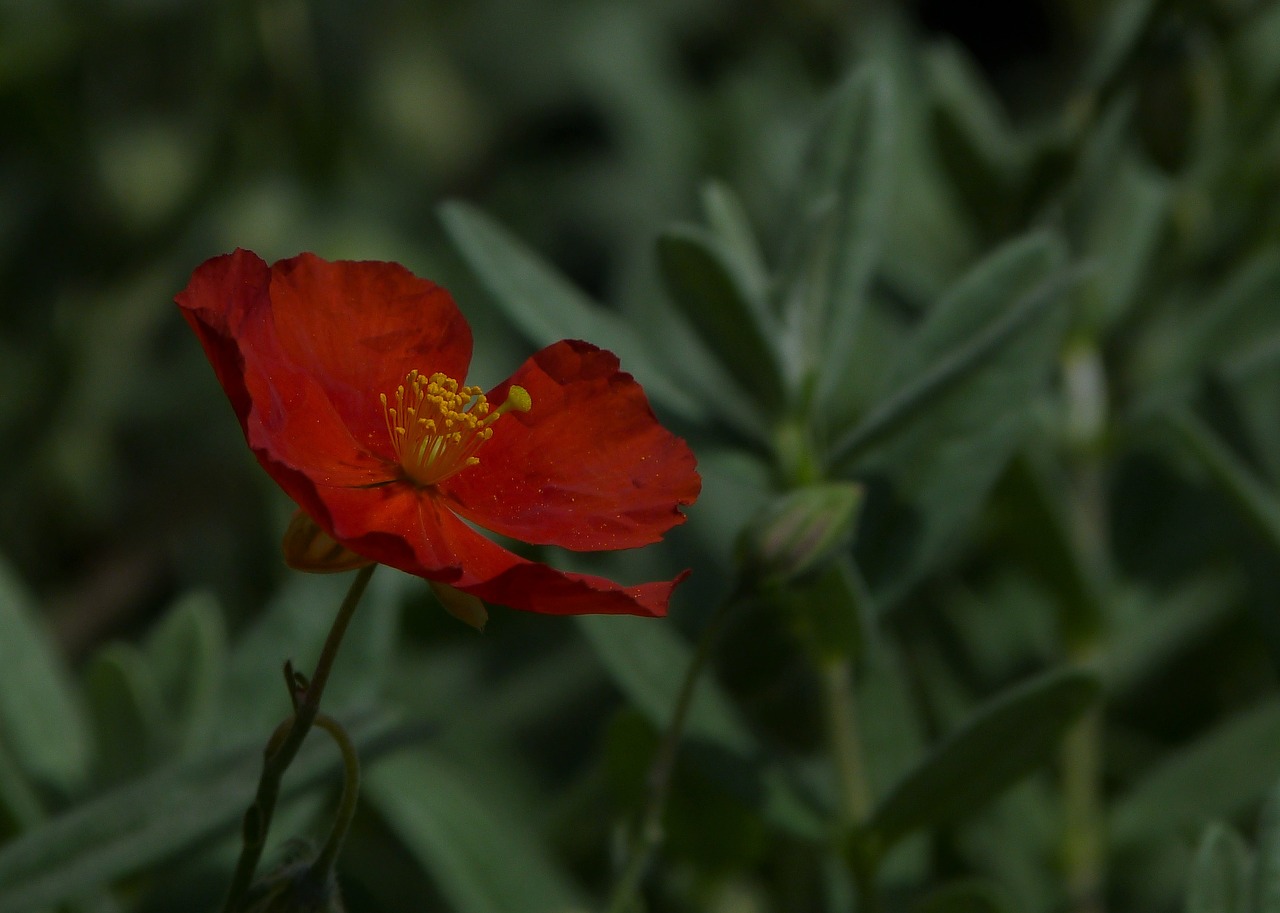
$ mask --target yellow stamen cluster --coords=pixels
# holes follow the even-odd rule
[[[396,457],[409,479],[423,487],[433,485],[480,461],[474,454],[493,434],[491,426],[503,413],[512,410],[527,412],[531,407],[531,398],[524,388],[513,385],[504,404],[492,409],[479,387],[459,385],[455,379],[440,373],[427,376],[415,370],[406,375],[405,383],[397,387],[394,407],[385,393],[379,396]]]

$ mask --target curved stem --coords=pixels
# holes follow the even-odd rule
[[[344,634],[376,566],[371,563],[357,573],[339,609],[323,648],[314,673],[304,691],[295,697],[294,716],[279,727],[268,742],[264,755],[264,762],[254,802],[245,813],[242,830],[242,849],[223,908],[223,913],[233,913],[250,886],[264,847],[284,774],[294,759],[316,718],[321,698]]]
[[[337,721],[324,714],[317,714],[315,725],[325,730],[334,740],[342,755],[345,773],[342,793],[335,820],[325,844],[309,869],[313,877],[318,883],[326,883],[356,812],[361,780],[361,770],[359,758],[354,744],[349,735]]]
[[[723,601],[702,633],[696,652],[685,673],[670,721],[660,744],[649,775],[649,793],[636,838],[626,865],[614,886],[607,909],[608,913],[626,913],[634,907],[644,873],[663,836],[661,819],[669,791],[679,745],[698,681],[709,659],[714,642],[728,615],[730,608],[738,602],[735,594]]]

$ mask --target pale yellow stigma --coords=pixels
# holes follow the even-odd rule
[[[528,412],[533,404],[525,388],[512,385],[505,402],[492,410],[480,387],[459,385],[455,379],[440,373],[426,376],[415,370],[406,375],[405,383],[397,387],[392,407],[386,394],[379,395],[395,456],[410,480],[423,487],[433,485],[480,461],[475,452],[493,435],[492,424],[506,411]]]

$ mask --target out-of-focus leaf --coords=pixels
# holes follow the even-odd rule
[[[939,158],[950,176],[951,187],[965,201],[968,211],[980,220],[988,236],[998,236],[1007,231],[1017,214],[1015,208],[1019,203],[1016,190],[1026,163],[1026,150],[1015,135],[992,90],[987,86],[971,61],[954,45],[946,44],[932,49],[925,59],[932,99]]]
[[[176,603],[150,635],[146,645],[146,655],[155,677],[168,726],[177,741],[176,747],[184,753],[193,754],[210,745],[214,734],[227,651],[223,617],[215,599],[205,594],[193,594]]]
[[[1082,287],[1083,318],[1096,333],[1119,322],[1137,302],[1141,283],[1150,269],[1166,224],[1171,194],[1169,181],[1152,168],[1128,156],[1118,165],[1112,162],[1110,182],[1093,207],[1083,243],[1083,255],[1094,268]]]
[[[891,394],[858,425],[832,446],[830,460],[837,468],[847,468],[869,450],[920,418],[920,414],[934,408],[964,381],[996,361],[995,356],[1015,342],[1056,304],[1066,285],[1066,277],[1052,277],[1054,281],[1043,281],[1064,260],[1061,246],[1051,235],[1036,233],[1004,246],[976,267],[935,308],[899,360]]]
[[[1176,432],[1186,446],[1235,505],[1242,515],[1273,548],[1280,552],[1280,499],[1260,482],[1235,454],[1231,452],[1205,423],[1187,409],[1171,409],[1162,415],[1163,421]]]
[[[767,314],[760,305],[749,302],[750,293],[731,266],[729,257],[714,237],[694,227],[675,227],[664,232],[657,240],[658,261],[671,297],[711,351],[716,354],[742,389],[758,400],[761,410],[769,415],[781,408],[788,398],[774,343],[778,335],[777,327],[765,322]]]
[[[1280,786],[1272,789],[1262,809],[1258,826],[1257,848],[1252,876],[1252,913],[1280,913]]]
[[[1260,4],[1254,8],[1251,16],[1241,26],[1233,37],[1231,52],[1234,60],[1238,62],[1242,81],[1249,94],[1249,101],[1255,105],[1274,104],[1274,93],[1280,82],[1280,56],[1274,51],[1280,44],[1280,6],[1273,4]]]
[[[789,350],[784,357],[786,363],[816,374],[818,403],[825,403],[842,380],[856,334],[869,280],[879,257],[895,174],[894,145],[895,114],[893,90],[887,73],[873,64],[856,71],[835,95],[825,117],[815,130],[800,192],[800,211],[791,255],[783,266],[784,314]]]
[[[24,772],[20,770],[8,752],[4,743],[0,740],[0,834],[7,833],[9,823],[21,831],[34,826],[44,818],[44,810],[39,796]]]
[[[1105,655],[1099,658],[1098,669],[1107,692],[1112,695],[1120,695],[1142,682],[1168,669],[1174,660],[1201,642],[1209,632],[1239,610],[1240,580],[1228,575],[1211,575],[1187,581],[1170,593],[1144,597],[1149,607],[1127,623],[1117,626],[1110,637]]]
[[[681,416],[694,419],[704,416],[702,404],[670,380],[669,375],[652,357],[636,332],[617,316],[592,301],[490,217],[467,204],[454,201],[441,206],[442,223],[466,260],[505,314],[534,342],[544,346],[565,338],[585,338],[618,354],[624,369],[636,377],[655,401]]]
[[[765,819],[783,829],[812,839],[822,832],[822,823],[811,808],[797,794],[782,770],[771,762],[729,700],[705,671],[700,679],[686,718],[684,742],[701,744],[709,749],[702,757],[713,758],[720,769],[711,771],[717,782],[757,809]],[[575,619],[618,686],[655,726],[664,729],[669,725],[683,679],[693,659],[693,652],[667,624],[648,619],[619,616],[582,616]]]
[[[1214,823],[1205,830],[1188,876],[1185,913],[1249,913],[1249,883],[1250,861],[1248,848],[1241,837],[1231,828],[1221,823]]]
[[[1132,847],[1198,826],[1206,820],[1237,814],[1264,794],[1275,779],[1275,771],[1280,768],[1280,701],[1269,700],[1243,713],[1235,714],[1188,746],[1164,756],[1163,760],[1113,805],[1108,832],[1115,847]]]
[[[236,741],[260,737],[270,732],[289,711],[289,699],[280,670],[288,659],[298,671],[310,675],[350,580],[349,575],[292,574],[248,632],[240,638],[226,661],[225,686],[217,725],[219,739]],[[399,615],[399,594],[402,587],[421,587],[420,606],[428,603],[427,588],[418,580],[384,569],[374,575],[345,636],[324,699],[329,713],[340,713],[345,707],[367,705],[375,700],[391,670],[390,653],[394,647]]]
[[[85,723],[69,671],[40,627],[34,603],[8,564],[0,559],[0,738],[10,749],[15,764],[32,777],[67,790],[82,782],[88,770],[89,750]]]
[[[867,826],[882,846],[889,846],[915,830],[948,825],[980,808],[1045,761],[1074,722],[1095,701],[1100,687],[1095,677],[1078,669],[1066,669],[1049,673],[1007,692],[980,708],[964,726],[941,743],[879,803]]]
[[[1147,26],[1158,0],[1123,0],[1112,6],[1092,55],[1085,68],[1082,81],[1089,90],[1097,91],[1113,80],[1124,63],[1132,53]]]
[[[152,867],[216,835],[231,833],[252,798],[261,766],[261,741],[153,773],[144,779],[126,784],[39,826],[0,848],[0,909],[8,913],[27,913],[51,907],[86,895],[101,886]],[[318,735],[308,740],[285,781],[285,796],[292,796],[324,778],[333,778],[341,763],[332,745]],[[387,750],[393,740],[393,724],[385,717],[366,717],[347,727],[366,762]]]
[[[865,583],[848,558],[831,562],[812,579],[790,583],[782,588],[777,597],[801,629],[810,648],[819,659],[832,660],[844,658],[860,661],[875,636],[873,629],[875,614]]]
[[[920,902],[912,907],[912,913],[1010,913],[1013,908],[1003,899],[999,890],[993,885],[977,881],[967,881],[941,888],[930,894]]]
[[[92,713],[96,738],[95,770],[99,778],[108,782],[115,782],[147,769],[159,760],[158,748],[164,738],[166,721],[159,686],[143,655],[133,645],[118,642],[108,644],[91,661],[85,674],[85,690]]]
[[[1060,603],[1062,625],[1068,636],[1085,636],[1098,630],[1104,612],[1101,602],[1102,581],[1097,568],[1090,566],[1069,531],[1067,506],[1061,468],[1048,452],[1027,450],[1013,461],[1001,484],[999,500],[1005,535],[1000,545],[1020,559],[1045,583]]]
[[[729,187],[718,181],[711,181],[702,187],[701,199],[705,217],[712,231],[723,247],[737,281],[746,294],[746,302],[757,311],[756,318],[762,327],[776,329],[772,322],[772,312],[769,307],[770,281],[766,265],[742,203]]]
[[[874,592],[888,603],[939,557],[953,536],[970,520],[1006,462],[1023,441],[1033,407],[1056,360],[1067,316],[1062,299],[1073,278],[1060,269],[1065,254],[1054,236],[1038,232],[1007,244],[980,264],[934,308],[902,354],[887,397],[832,447],[830,461],[836,472],[871,483],[859,535],[860,565],[867,569]]]
[[[559,913],[587,907],[579,891],[543,849],[544,844],[518,814],[486,800],[485,791],[435,753],[418,748],[389,758],[368,770],[364,792],[370,802],[425,870],[429,872],[454,909],[468,913],[504,913],[517,909],[531,913]]]

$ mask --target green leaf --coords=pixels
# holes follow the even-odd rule
[[[985,83],[972,61],[955,45],[945,44],[930,50],[925,59],[934,108],[933,115],[939,157],[950,178],[950,186],[965,202],[967,210],[979,219],[988,237],[1006,234],[1017,217],[1017,187],[1027,162],[1027,150],[1018,141],[993,91]]]
[[[1202,464],[1216,484],[1224,491],[1248,523],[1275,549],[1280,551],[1280,501],[1218,437],[1204,422],[1188,410],[1179,408],[1166,411],[1161,418],[1180,438],[1189,451]]]
[[[88,769],[89,749],[86,726],[71,677],[61,657],[41,629],[35,604],[7,563],[0,559],[0,739],[7,745],[17,766],[34,778],[68,791],[83,782]]]
[[[151,767],[160,757],[159,747],[164,739],[166,720],[158,684],[151,669],[138,649],[129,644],[114,642],[107,645],[94,656],[85,672],[85,691],[90,703],[95,731],[97,751],[94,762],[95,773],[101,781],[116,782]]]
[[[624,369],[635,376],[655,401],[683,418],[698,419],[705,414],[701,403],[671,380],[669,373],[654,358],[633,327],[586,296],[494,220],[468,204],[455,201],[442,205],[440,212],[444,226],[461,253],[505,314],[536,344],[547,345],[566,338],[585,338],[618,354]]]
[[[847,559],[831,562],[812,580],[797,582],[784,587],[779,598],[800,625],[805,635],[805,641],[820,661],[851,659],[856,663],[861,660],[877,636],[874,627],[875,610],[865,584],[852,562]]]
[[[232,833],[253,796],[261,765],[261,740],[216,755],[158,770],[144,778],[117,788],[31,830],[0,848],[0,909],[8,913],[31,913],[85,896],[97,888],[151,868],[213,837]],[[323,780],[332,782],[341,764],[333,746],[318,736],[308,740],[285,781],[285,798],[293,796]],[[365,717],[346,727],[368,762],[400,741],[387,717]]]
[[[464,913],[506,913],[517,910],[533,913],[554,913],[587,908],[581,894],[543,849],[545,843],[515,810],[501,807],[486,796],[484,787],[471,783],[465,775],[436,753],[416,747],[371,767],[366,775],[365,796],[424,869],[430,873],[451,907]]]
[[[879,803],[868,824],[869,832],[886,848],[914,831],[945,826],[972,814],[1045,761],[1058,746],[1067,730],[1094,701],[1100,689],[1096,677],[1077,669],[1066,669],[1046,674],[1009,691],[980,708],[964,726],[941,743]]]
[[[1069,277],[1052,271],[1061,264],[1064,256],[1060,242],[1052,236],[1039,231],[1003,246],[978,265],[936,305],[901,357],[890,388],[895,391],[831,448],[830,462],[838,468],[847,469],[873,447],[880,446],[922,415],[946,403],[956,387],[995,363],[997,354],[1012,347],[1052,309],[1069,283]]]
[[[1280,913],[1280,787],[1274,787],[1263,805],[1258,826],[1257,850],[1253,872],[1252,897],[1252,913]]]
[[[1086,65],[1082,81],[1087,88],[1096,92],[1114,80],[1124,63],[1133,53],[1149,22],[1156,7],[1156,0],[1123,0],[1112,6],[1108,17],[1101,30],[1098,42],[1090,59]]]
[[[1128,154],[1118,163],[1110,162],[1109,178],[1090,213],[1090,220],[1084,232],[1082,256],[1095,267],[1082,289],[1083,318],[1094,333],[1100,333],[1123,319],[1138,302],[1142,283],[1153,266],[1160,242],[1166,230],[1171,198],[1170,181],[1152,168]]]
[[[671,297],[706,345],[720,360],[740,387],[758,401],[763,412],[773,413],[784,405],[786,394],[773,340],[777,338],[777,328],[765,322],[766,315],[761,306],[750,302],[750,291],[744,287],[731,265],[728,255],[714,237],[695,227],[678,227],[666,230],[657,240],[658,262]]]
[[[1249,878],[1250,864],[1249,851],[1242,838],[1232,828],[1216,822],[1206,829],[1200,843],[1188,877],[1185,912],[1190,913],[1249,913]]]
[[[746,301],[753,309],[757,309],[756,318],[762,327],[776,329],[769,306],[770,280],[757,240],[740,199],[729,187],[718,181],[709,181],[702,188],[701,199],[705,218],[728,258],[733,273],[746,296]]]
[[[1012,909],[995,886],[978,880],[973,880],[949,885],[932,892],[922,901],[912,907],[912,913],[1007,913]]]
[[[818,403],[826,403],[840,383],[858,328],[868,284],[879,259],[896,171],[894,153],[895,111],[893,90],[887,73],[871,64],[856,71],[836,92],[825,116],[814,132],[800,193],[800,208],[791,253],[782,270],[785,320],[789,341],[788,362],[816,376]]]
[[[1116,847],[1137,847],[1196,827],[1206,820],[1238,814],[1266,793],[1280,767],[1280,700],[1271,700],[1231,717],[1184,748],[1169,753],[1112,806],[1108,831]]]
[[[185,754],[194,754],[212,744],[217,723],[227,650],[223,616],[215,599],[207,594],[192,594],[174,605],[147,639],[146,656],[154,674],[169,729],[176,741],[175,747]]]
[[[702,756],[719,766],[711,772],[719,783],[759,810],[761,815],[779,828],[813,839],[822,833],[822,824],[808,804],[798,797],[783,771],[769,760],[730,701],[705,672],[699,680],[685,723],[684,743],[700,743],[712,749]],[[693,659],[693,652],[668,624],[656,620],[621,616],[582,616],[575,619],[616,683],[652,724],[664,731],[669,724],[679,695],[682,680]]]
[[[1054,236],[1034,232],[1001,248],[972,270],[931,312],[901,355],[887,395],[857,426],[834,443],[829,460],[836,473],[868,483],[868,495],[858,536],[859,564],[867,570],[872,589],[887,606],[938,559],[965,524],[973,518],[1005,464],[1023,442],[1033,410],[1056,361],[1068,314],[1062,296],[1074,279],[1060,268],[1065,254]]]

